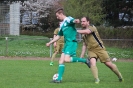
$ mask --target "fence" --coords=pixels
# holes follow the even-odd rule
[[[46,42],[48,42],[53,38],[48,39],[50,38],[36,38],[32,37],[34,38],[30,37],[32,38],[24,37],[26,38],[17,37],[13,38],[15,37],[2,37],[4,38],[0,38],[0,56],[13,56],[26,57],[24,56],[28,57],[26,56],[39,57],[51,57],[53,52],[53,46],[51,45],[50,47],[46,47]],[[129,48],[133,48],[133,39],[103,39],[103,40],[106,46],[107,45],[114,46],[118,46],[124,48],[126,48],[128,46]],[[78,39],[79,43],[78,51],[77,52],[78,56],[80,55],[82,46],[82,39]],[[129,45],[126,45],[127,44]]]
[[[30,36],[27,37],[27,36],[24,38],[22,38],[18,36],[17,38],[17,35],[14,39],[14,37],[6,37],[0,38],[0,47],[1,45],[0,50],[0,56],[14,56],[12,57],[16,56],[23,57],[28,56],[43,57],[49,57],[51,55],[49,51],[49,48],[45,46],[45,43],[49,41],[49,39],[47,38],[33,38],[35,37],[31,38],[27,38]]]

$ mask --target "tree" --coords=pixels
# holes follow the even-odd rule
[[[19,1],[23,2],[28,0],[0,0],[1,3],[6,2],[10,2]]]
[[[103,5],[105,8],[104,13],[105,11],[106,16],[105,20],[106,19],[107,22],[108,20],[109,24],[115,27],[125,25],[131,25],[133,22],[133,0],[104,0]]]
[[[74,17],[75,18],[81,18],[83,16],[88,16],[91,20],[92,23],[97,25],[102,24],[102,19],[105,15],[101,12],[103,11],[102,6],[102,0],[62,0],[64,1],[63,4],[64,9],[66,14]]]

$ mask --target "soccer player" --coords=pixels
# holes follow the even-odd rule
[[[91,64],[90,68],[93,75],[95,79],[95,83],[99,83],[100,81],[98,75],[98,70],[96,64],[97,59],[100,59],[101,63],[103,63],[109,68],[117,75],[120,82],[123,81],[124,81],[124,80],[116,65],[112,63],[108,54],[105,47],[104,46],[102,41],[96,28],[94,25],[90,25],[90,21],[88,17],[82,17],[81,20],[82,30],[78,30],[76,31],[84,36],[82,36],[83,38],[83,43],[81,55],[81,58],[83,58],[86,50],[88,50],[88,55],[90,59],[90,64]]]
[[[61,8],[60,8],[56,10],[56,15],[57,19],[58,19],[63,22],[60,25],[60,29],[57,36],[52,40],[48,43],[46,43],[46,46],[51,46],[49,45],[56,41],[62,36],[64,36],[64,47],[60,58],[59,61],[58,73],[59,75],[57,79],[58,80],[54,80],[51,82],[56,83],[61,83],[63,74],[65,69],[65,67],[64,63],[67,62],[82,62],[86,64],[87,64],[88,67],[90,67],[90,64],[89,59],[86,59],[75,57],[76,56],[77,42],[76,37],[77,31],[75,27],[75,23],[79,23],[80,21],[79,19],[75,19],[69,16],[67,17],[64,13],[63,9]]]
[[[56,42],[54,42],[54,52],[51,59],[50,66],[53,66],[53,63],[55,58],[58,53],[62,54],[60,53],[62,53],[62,49],[64,45],[64,37],[63,36]],[[54,37],[52,38],[56,37],[59,31],[59,27],[55,29],[54,33]],[[59,22],[59,26],[61,23],[62,22]]]

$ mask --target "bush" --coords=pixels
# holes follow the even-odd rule
[[[97,27],[98,30],[101,37],[101,38],[106,39],[133,39],[133,28],[118,28],[104,27],[101,26]]]
[[[133,37],[133,28],[117,28],[105,27],[99,26],[101,27],[97,27],[98,30],[101,38],[104,39],[113,39],[111,40],[103,40],[105,45],[110,46],[117,46],[115,47],[125,48],[129,47],[133,48],[133,39],[132,41]]]
[[[51,31],[44,32],[40,31],[40,32],[26,31],[21,33],[21,35],[25,35],[36,36],[44,36],[49,38],[53,38],[53,31],[55,30],[49,30]]]

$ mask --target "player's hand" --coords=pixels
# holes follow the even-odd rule
[[[50,43],[46,43],[46,46],[49,47],[50,45]]]
[[[80,23],[80,20],[79,19],[75,19],[74,22],[75,23]]]

